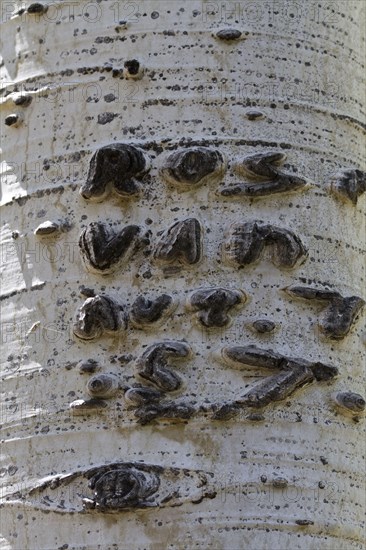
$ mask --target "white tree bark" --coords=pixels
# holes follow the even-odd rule
[[[364,523],[364,348],[366,336],[362,324],[365,273],[364,256],[364,106],[364,2],[350,0],[331,2],[161,2],[105,2],[48,2],[47,12],[32,2],[2,2],[1,128],[3,135],[2,180],[2,354],[1,549],[279,549],[361,549]],[[138,382],[160,399],[138,406],[136,401],[148,398],[135,388]],[[141,297],[152,299],[163,296],[147,315]],[[104,148],[114,143],[136,148]]]

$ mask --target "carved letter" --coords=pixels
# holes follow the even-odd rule
[[[232,366],[245,365],[281,371],[277,374],[269,377],[251,389],[242,397],[230,403],[226,403],[219,407],[214,407],[216,419],[222,419],[229,417],[243,407],[261,408],[271,403],[285,399],[297,389],[314,381],[330,380],[338,374],[338,368],[318,362],[312,363],[302,359],[289,358],[269,350],[264,350],[251,345],[222,348],[222,356],[225,361]]]
[[[163,395],[160,391],[149,387],[143,387],[139,386],[137,387],[132,387],[128,389],[125,393],[125,397],[126,401],[132,405],[136,406],[145,405],[143,404],[158,402]]]
[[[101,201],[109,194],[111,185],[119,196],[126,197],[137,195],[140,191],[140,186],[136,179],[139,179],[149,168],[149,162],[147,157],[143,151],[134,146],[121,143],[115,143],[101,148],[95,152],[92,157],[86,183],[81,188],[80,193],[86,200]]]
[[[210,181],[214,182],[219,180],[225,171],[225,163],[222,154],[218,151],[202,147],[194,147],[181,151],[174,152],[170,155],[161,171],[161,175],[169,182],[183,189],[191,189]]]
[[[138,360],[136,364],[138,375],[145,380],[149,381],[163,391],[174,391],[180,388],[182,383],[180,377],[171,370],[166,357],[183,358],[189,358],[191,351],[189,345],[184,342],[176,341],[158,343],[148,347],[147,349]]]
[[[224,253],[227,260],[231,263],[240,267],[253,263],[259,259],[263,251],[265,245],[271,245],[273,248],[272,260],[275,265],[285,268],[293,268],[298,264],[303,262],[307,256],[307,252],[299,237],[289,230],[257,221],[253,222],[241,223],[233,224],[230,228],[229,235],[225,244]]]
[[[155,326],[170,314],[176,306],[176,305],[173,301],[172,297],[167,294],[164,294],[153,300],[148,299],[143,296],[139,296],[132,305],[130,315],[131,323],[137,328],[147,328],[151,325]]]
[[[194,218],[187,219],[174,223],[163,235],[155,250],[154,256],[157,260],[171,263],[177,261],[187,265],[197,264],[200,260],[202,255],[202,231],[201,226],[198,220]]]
[[[179,419],[184,420],[189,419],[197,412],[197,408],[193,404],[185,402],[169,401],[168,402],[147,404],[143,405],[136,409],[135,414],[141,424],[147,424],[153,420],[161,418],[174,419]]]
[[[339,198],[343,200],[349,201],[356,206],[358,198],[366,191],[366,172],[356,169],[350,169],[348,170],[343,170],[339,172],[332,178],[331,185],[331,192]]]
[[[199,322],[206,327],[223,327],[228,325],[230,321],[230,318],[227,313],[230,309],[243,303],[247,300],[244,292],[236,291],[218,287],[220,288],[211,288],[199,290],[193,293],[189,301],[189,308],[200,313],[197,314]]]
[[[237,167],[238,173],[252,181],[258,183],[237,183],[224,188],[220,193],[224,196],[236,196],[240,195],[250,197],[261,197],[279,193],[286,193],[301,190],[308,186],[308,182],[304,179],[295,175],[282,172],[277,166],[283,163],[286,158],[284,153],[267,152],[251,155],[243,159],[241,163]]]
[[[332,339],[342,339],[348,334],[357,315],[366,303],[362,298],[356,296],[344,297],[338,292],[334,291],[318,289],[302,286],[295,286],[284,289],[291,296],[301,298],[308,300],[328,301],[324,314],[324,318],[319,323],[319,327],[326,336]]]
[[[81,307],[77,310],[74,321],[73,328],[74,333],[79,339],[88,340],[99,338],[103,333],[110,334],[114,334],[120,331],[127,329],[127,317],[122,305],[118,304],[109,297],[101,295],[97,295],[87,299]]]
[[[106,228],[105,224],[98,222],[92,222],[82,232],[79,239],[79,247],[82,260],[87,270],[99,274],[109,274],[116,270],[120,263],[126,260],[137,248],[142,243],[140,226],[130,225],[117,232]]]

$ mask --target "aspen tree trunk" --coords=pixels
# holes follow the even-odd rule
[[[2,134],[2,253],[1,458],[1,550],[10,549],[152,549],[363,549],[365,501],[364,472],[364,332],[362,321],[365,282],[364,245],[364,52],[364,1],[303,2],[98,1],[84,2],[2,2],[1,128]]]

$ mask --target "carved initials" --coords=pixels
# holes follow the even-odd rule
[[[258,221],[242,223],[233,224],[230,228],[228,237],[225,244],[224,255],[229,262],[240,267],[251,264],[259,259],[264,249],[265,245],[271,245],[273,248],[272,260],[275,265],[286,268],[293,268],[298,264],[303,262],[307,256],[307,252],[299,237],[289,230]]]
[[[193,293],[189,301],[189,308],[198,312],[197,316],[200,323],[206,327],[223,327],[228,325],[230,321],[228,311],[246,301],[245,293],[219,287],[215,288],[202,289]]]
[[[81,307],[77,310],[74,321],[73,328],[74,334],[79,338],[85,340],[89,340],[98,338],[104,334],[113,334],[127,329],[127,316],[123,306],[117,303],[110,297],[102,295],[97,295],[87,299]]]
[[[201,147],[193,147],[182,151],[175,152],[170,155],[161,171],[161,175],[169,182],[181,188],[189,189],[194,188],[209,181],[216,181],[223,175],[225,168],[225,163],[223,155],[219,151]]]
[[[305,179],[292,174],[288,174],[279,170],[278,165],[283,163],[287,157],[284,153],[270,152],[265,152],[252,155],[245,157],[237,167],[238,173],[251,181],[257,183],[238,183],[224,188],[220,193],[224,196],[236,196],[261,197],[273,194],[290,192],[302,190],[309,185]]]
[[[366,172],[356,169],[350,169],[348,170],[343,170],[334,175],[331,182],[331,192],[341,199],[351,202],[354,205],[356,205],[359,197],[366,191]]]
[[[309,362],[303,359],[295,359],[284,356],[269,350],[264,350],[250,345],[248,346],[240,346],[226,347],[222,349],[222,356],[225,362],[235,367],[242,365],[257,367],[273,370],[279,370],[280,372],[264,380],[251,389],[242,397],[232,402],[216,407],[215,418],[223,419],[231,415],[242,407],[261,408],[273,402],[281,401],[293,393],[299,388],[314,381],[330,380],[338,375],[338,368],[318,362]]]
[[[155,250],[154,256],[157,260],[171,263],[176,261],[188,265],[196,264],[200,261],[202,254],[202,231],[201,226],[198,220],[194,218],[187,219],[174,223],[163,235]]]
[[[79,239],[79,247],[82,260],[88,270],[100,274],[108,274],[113,272],[123,260],[126,260],[128,255],[132,253],[142,241],[140,239],[142,231],[138,225],[130,225],[117,232],[107,228],[103,223],[97,222],[92,222],[82,232]]]
[[[141,177],[149,168],[148,158],[143,151],[134,146],[121,143],[116,143],[101,148],[95,152],[92,157],[86,183],[81,188],[80,193],[84,199],[94,201],[101,201],[109,194],[111,185],[119,196],[128,197],[139,194],[140,190],[140,184],[137,180],[141,179]]]
[[[325,335],[332,339],[342,339],[348,334],[357,315],[366,303],[362,298],[356,296],[344,297],[339,293],[335,291],[316,289],[304,286],[291,286],[284,290],[291,296],[308,300],[324,301],[327,302],[326,308],[324,313],[324,317],[319,323],[320,328]]]
[[[167,359],[171,357],[176,358],[188,358],[191,354],[191,349],[189,345],[184,342],[178,341],[170,341],[154,344],[147,349],[138,360],[136,364],[137,370],[139,377],[152,383],[158,388],[166,392],[174,391],[180,388],[182,382],[180,377],[170,368]]]

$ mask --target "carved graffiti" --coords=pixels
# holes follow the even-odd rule
[[[197,312],[197,318],[202,325],[209,328],[216,327],[223,327],[228,325],[230,321],[228,311],[238,306],[246,301],[246,297],[244,293],[240,291],[236,291],[219,287],[202,289],[193,293],[189,299],[188,306],[190,310]]]
[[[180,388],[182,384],[181,378],[172,370],[167,358],[182,359],[188,359],[191,355],[191,349],[189,345],[184,342],[178,341],[170,341],[168,342],[162,342],[154,344],[148,347],[138,360],[136,364],[137,370],[139,377],[150,382],[160,389],[166,392],[174,391]]]
[[[225,170],[225,163],[224,158],[219,151],[203,147],[194,147],[172,153],[167,159],[161,171],[162,177],[170,183],[182,189],[192,189],[209,181],[214,182],[221,178]]]
[[[226,187],[220,192],[224,196],[234,196],[261,197],[279,193],[287,193],[302,190],[308,186],[307,181],[301,177],[283,172],[278,166],[284,162],[286,158],[285,153],[269,152],[255,154],[244,158],[237,166],[237,172],[244,177],[250,180],[252,183],[237,183]]]
[[[85,300],[83,304],[77,311],[74,319],[73,328],[74,335],[83,340],[89,340],[98,338],[104,334],[114,334],[127,329],[127,317],[124,306],[116,302],[110,297],[103,295],[96,295]]]
[[[202,256],[202,230],[200,222],[194,218],[189,218],[182,221],[175,222],[162,236],[155,249],[154,256],[156,260],[169,263],[178,262],[187,265],[192,265],[198,263]]]
[[[332,339],[342,339],[348,334],[358,314],[365,304],[365,301],[361,298],[356,296],[344,297],[338,292],[329,290],[317,289],[311,287],[301,286],[291,286],[284,290],[291,296],[308,300],[323,301],[327,303],[323,319],[320,319],[319,326],[324,335]]]
[[[140,180],[144,173],[148,171],[150,164],[147,156],[142,150],[132,145],[120,143],[115,143],[103,147],[97,150],[92,157],[86,182],[80,189],[80,193],[84,199],[94,201],[101,201],[109,194],[112,187],[118,196],[125,197],[131,197],[140,193],[141,185]]]
[[[103,223],[97,222],[91,222],[82,232],[79,239],[79,248],[82,260],[87,270],[100,274],[109,274],[116,270],[118,266],[130,256],[142,243],[142,231],[140,227],[136,225],[129,225],[116,232],[106,227]]]
[[[231,416],[243,407],[256,408],[261,408],[271,403],[283,400],[292,394],[298,389],[314,381],[330,380],[338,374],[338,368],[318,362],[310,362],[303,359],[291,358],[282,355],[271,350],[264,350],[251,345],[248,346],[236,346],[223,348],[221,352],[223,360],[230,365],[236,367],[243,365],[280,371],[273,376],[269,377],[252,388],[243,396],[229,403],[221,404],[214,407],[215,413],[214,418],[223,419]]]
[[[169,294],[163,294],[152,300],[142,296],[137,297],[132,305],[130,313],[131,324],[137,328],[147,328],[150,326],[159,324],[170,315],[177,305]]]
[[[356,169],[349,169],[347,170],[342,170],[333,176],[330,187],[333,194],[342,200],[348,201],[355,205],[357,204],[358,199],[366,190],[366,172]]]
[[[272,246],[272,260],[275,265],[285,268],[293,268],[297,265],[305,260],[307,256],[307,251],[300,239],[296,234],[289,230],[258,221],[233,224],[230,228],[228,236],[224,246],[224,256],[227,261],[235,266],[242,267],[256,262],[261,256],[266,245]]]

